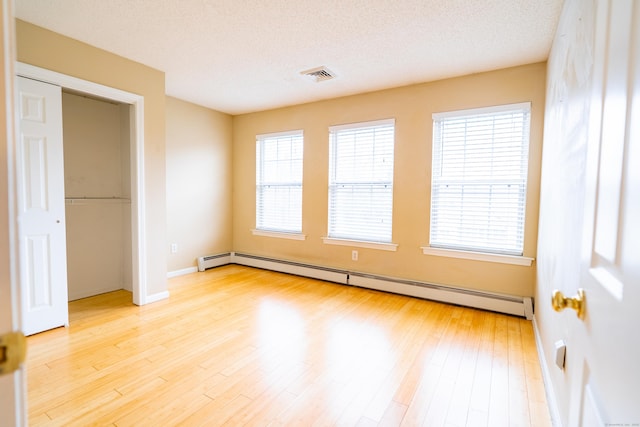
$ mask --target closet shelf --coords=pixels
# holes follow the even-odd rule
[[[65,203],[73,205],[90,204],[131,204],[131,198],[111,197],[69,197],[65,199]]]

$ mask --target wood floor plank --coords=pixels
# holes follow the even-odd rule
[[[489,404],[488,423],[489,426],[509,426],[509,413],[513,410],[509,406],[509,401],[508,350],[508,346],[507,317],[496,317],[494,341],[494,348],[492,360],[490,398]]]
[[[119,291],[70,302],[70,326],[28,337],[28,365],[29,425],[42,426],[199,426],[396,426],[441,425],[454,426],[551,426],[531,323],[520,318],[250,268],[232,265],[170,279],[170,299],[140,307],[132,305],[130,292]]]

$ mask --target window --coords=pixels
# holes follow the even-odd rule
[[[392,235],[393,169],[394,147],[394,119],[330,127],[329,209],[328,238],[384,243],[390,243]]]
[[[257,230],[290,233],[300,233],[302,229],[302,180],[303,158],[303,135],[302,130],[275,134],[258,135],[256,145],[256,226]]]
[[[526,103],[445,113],[434,114],[430,243],[431,247],[521,256],[523,252],[530,121],[530,104]]]

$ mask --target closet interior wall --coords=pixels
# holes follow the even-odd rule
[[[63,91],[62,101],[63,111],[64,166],[65,181],[68,291],[69,301],[120,289],[132,290],[131,241],[131,201],[129,105],[119,104]]]

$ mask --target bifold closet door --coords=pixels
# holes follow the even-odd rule
[[[20,280],[22,292],[22,310],[24,333],[28,335],[68,324],[65,214],[61,87],[25,78],[17,77],[17,113],[19,120],[19,135],[17,143],[18,208],[20,267]]]

